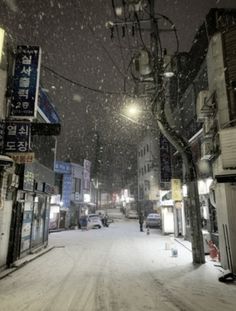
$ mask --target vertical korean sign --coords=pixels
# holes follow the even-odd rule
[[[161,182],[170,182],[171,180],[171,163],[170,146],[169,142],[161,133],[160,138],[160,166]]]
[[[91,166],[91,162],[85,159],[84,162],[84,170],[83,175],[84,183],[84,187],[83,187],[85,191],[90,191],[90,174]]]
[[[38,95],[39,81],[40,66],[41,58],[41,51],[40,47],[36,46],[18,46],[16,55],[14,72],[13,83],[10,112],[10,117],[23,118],[33,118],[36,116]]]

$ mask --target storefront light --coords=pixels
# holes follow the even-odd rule
[[[182,191],[183,197],[187,197],[188,195],[188,191],[187,186],[185,183],[182,187]]]
[[[84,202],[86,203],[90,203],[91,202],[91,198],[90,194],[84,194]]]
[[[0,28],[0,64],[1,62],[3,50],[3,46],[5,33],[4,29]]]

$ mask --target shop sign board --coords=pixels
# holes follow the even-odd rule
[[[26,167],[25,168],[24,173],[23,186],[23,190],[32,191],[34,191],[34,174],[31,170]]]
[[[66,162],[60,161],[56,161],[54,167],[54,171],[58,173],[65,174],[70,174],[72,170],[71,168],[71,164]]]
[[[91,162],[85,159],[84,162],[84,168],[83,177],[84,183],[84,187],[83,187],[85,191],[90,191],[90,174],[91,166]]]
[[[18,46],[17,49],[15,63],[12,94],[11,100],[10,111],[10,116],[20,118],[32,118],[36,117],[37,109],[38,94],[39,82],[40,64],[41,60],[41,50],[39,46]]]
[[[32,163],[34,161],[35,157],[35,153],[31,152],[21,153],[9,153],[8,151],[7,155],[8,155],[16,162],[14,163],[21,164]]]
[[[43,88],[39,88],[39,95],[38,110],[39,112],[46,122],[54,124],[58,124],[60,123],[60,119],[58,114],[55,109],[48,96],[42,89]]]
[[[19,153],[30,152],[30,140],[31,136],[30,129],[30,123],[28,122],[20,122],[14,121],[16,122],[8,122],[6,123],[5,132],[5,144],[4,149],[5,153]]]
[[[170,182],[171,178],[171,161],[170,148],[170,144],[168,140],[161,134],[160,135],[160,174],[161,182]]]
[[[64,174],[63,177],[63,184],[62,195],[63,207],[68,208],[70,205],[71,198],[72,186],[72,175],[70,174]]]
[[[171,184],[172,196],[172,200],[175,201],[181,201],[182,199],[182,193],[181,180],[179,179],[171,179]]]

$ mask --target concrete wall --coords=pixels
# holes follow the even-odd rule
[[[7,201],[5,200],[7,188],[7,185],[8,173],[4,173],[2,172],[0,176],[0,187],[1,191],[0,196],[1,194],[0,201],[0,269],[5,266],[7,258],[8,247],[10,231],[10,227],[12,210],[12,202],[11,200]]]
[[[216,198],[216,204],[219,235],[219,243],[221,258],[221,264],[226,269],[230,269],[232,263],[234,271],[236,271],[236,245],[235,241],[236,235],[236,210],[235,206],[236,198],[236,185],[229,183],[218,183],[215,188]],[[219,130],[229,123],[229,105],[227,95],[225,76],[225,67],[223,55],[222,36],[221,33],[214,35],[210,42],[207,57],[208,74],[209,90],[211,95],[216,91],[217,111],[216,117],[218,124],[218,130]],[[213,176],[217,175],[219,173],[223,173],[222,162],[220,154],[213,162]]]
[[[159,145],[159,134],[155,138],[150,134],[143,139],[138,146],[138,170],[139,200],[140,198],[140,187],[142,187],[144,192],[143,200],[158,201],[158,203],[160,199],[159,195],[160,187],[159,179],[160,181],[160,161],[159,152],[160,154]],[[148,151],[146,150],[148,145]]]

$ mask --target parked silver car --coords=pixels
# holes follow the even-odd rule
[[[99,230],[102,226],[102,223],[100,218],[99,215],[95,214],[88,214],[87,221],[88,219],[87,228],[90,229],[99,228]]]
[[[130,219],[138,219],[138,214],[136,210],[133,210],[131,209],[126,212],[126,217]]]
[[[152,213],[148,214],[148,215],[146,219],[146,227],[151,228],[161,228],[161,219],[160,214],[156,213]]]

